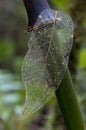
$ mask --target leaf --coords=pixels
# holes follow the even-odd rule
[[[28,116],[38,110],[45,105],[48,100],[54,95],[54,91],[57,89],[61,82],[64,76],[67,66],[68,62],[68,58],[71,50],[72,45],[73,33],[73,25],[72,21],[68,15],[61,11],[55,11],[48,9],[49,10],[44,10],[39,16],[33,28],[29,42],[28,47],[29,45],[29,50],[26,55],[24,59],[24,62],[22,68],[22,76],[24,83],[26,91],[26,99],[23,112],[21,116],[22,119],[26,117],[28,114]]]

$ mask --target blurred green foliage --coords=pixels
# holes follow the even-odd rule
[[[81,49],[79,57],[79,68],[86,69],[86,49]]]
[[[25,53],[27,52],[27,45],[28,37],[29,39],[28,33],[24,32],[27,25],[27,18],[25,9],[22,1],[15,0],[11,0],[5,1],[7,0],[1,0],[0,3],[0,130],[15,130],[13,129],[20,130],[35,130],[33,129],[42,130],[61,130],[62,127],[63,129],[64,123],[60,117],[60,111],[58,106],[58,110],[55,110],[56,103],[52,99],[47,106],[38,112],[34,115],[33,119],[27,119],[24,121],[19,121],[18,119],[18,115],[22,110],[25,98],[25,91],[21,78],[21,67]],[[83,39],[84,39],[79,54],[78,59],[77,72],[76,77],[77,81],[75,83],[77,95],[85,121],[86,121],[86,39],[84,34]],[[58,7],[69,12],[70,8],[72,8],[76,2],[79,2],[76,0],[57,0],[52,0]],[[86,32],[86,15],[83,21],[83,27]],[[57,112],[57,114],[54,113]]]
[[[2,62],[11,58],[12,56],[13,54],[14,56],[15,51],[15,47],[13,42],[7,39],[3,39],[5,38],[1,39],[0,40],[0,62]]]

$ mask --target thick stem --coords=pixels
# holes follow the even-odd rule
[[[27,13],[28,19],[28,27],[33,26],[34,25],[39,14],[44,10],[50,8],[48,3],[47,0],[23,0]]]
[[[68,129],[69,130],[84,130],[84,123],[79,107],[76,96],[73,84],[71,78],[69,71],[67,69],[67,71],[61,84],[57,91],[55,92],[56,94],[56,96],[58,100],[60,107],[62,113],[67,125]]]

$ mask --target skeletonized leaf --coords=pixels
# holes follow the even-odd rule
[[[44,10],[39,16],[33,28],[33,31],[31,32],[31,36],[28,43],[29,49],[24,59],[24,62],[22,68],[22,76],[24,83],[26,91],[26,99],[23,112],[21,117],[24,118],[28,115],[29,116],[30,115],[41,108],[54,94],[54,91],[57,89],[61,82],[64,76],[67,66],[68,62],[68,58],[71,50],[73,37],[73,24],[71,18],[65,13],[61,11],[55,11],[48,9],[46,10]]]

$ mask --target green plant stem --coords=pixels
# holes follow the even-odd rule
[[[73,84],[71,78],[69,70],[68,69],[61,84],[55,93],[56,95],[56,97],[59,103],[60,107],[62,113],[67,126],[67,130],[84,130],[84,123],[80,110],[79,106],[75,92]]]

